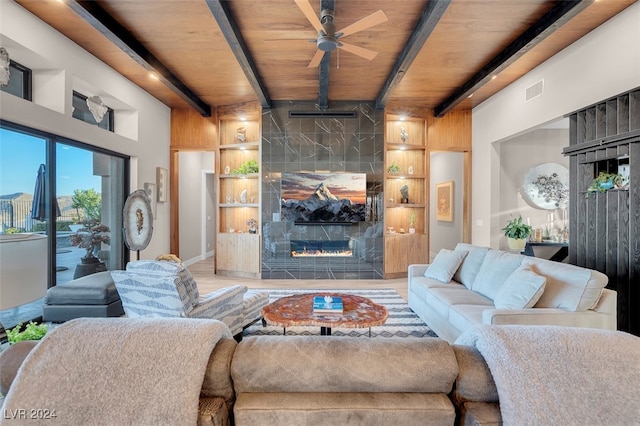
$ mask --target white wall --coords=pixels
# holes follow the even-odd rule
[[[464,181],[463,177],[464,169],[464,154],[460,152],[432,152],[430,158],[430,206],[435,206],[431,210],[429,223],[429,234],[430,262],[435,257],[442,248],[453,250],[458,242],[462,242],[463,230],[463,203]],[[454,201],[453,222],[436,221],[435,213],[435,207],[437,203],[435,199],[436,193],[435,189],[436,183],[454,181]]]
[[[214,165],[213,152],[192,152],[184,151],[179,153],[179,222],[180,236],[179,241],[180,257],[187,265],[206,258],[207,250],[203,250],[203,242],[206,249],[207,237],[207,217],[212,216],[210,208],[213,204],[210,199],[210,189],[207,184],[207,173],[213,173]]]
[[[131,156],[131,191],[143,188],[145,182],[156,182],[156,167],[169,168],[170,122],[170,109],[166,106],[74,43],[12,1],[0,0],[2,11],[0,15],[0,45],[6,47],[13,60],[33,69],[37,80],[35,90],[41,87],[42,91],[34,94],[34,102],[29,102],[0,91],[0,117],[5,120],[73,139],[81,142]],[[104,99],[106,104],[115,109],[116,117],[123,116],[118,133],[112,133],[73,118],[71,106],[72,92],[79,85],[91,88],[100,96]],[[149,259],[169,251],[169,202],[158,204],[158,219],[154,221],[154,233],[150,244],[140,255],[140,259]]]
[[[492,231],[499,226],[500,156],[492,144],[563,116],[581,108],[640,86],[640,3],[635,3],[616,16],[542,64],[506,88],[473,109],[472,154],[472,240],[474,244],[497,247],[491,239]],[[528,102],[524,103],[525,89],[544,78],[544,94]]]
[[[569,144],[569,129],[537,129],[499,143],[498,151],[501,159],[500,171],[499,226],[492,230],[492,242],[504,250],[509,250],[501,229],[511,217],[520,215],[535,228],[543,228],[548,225],[548,214],[553,214],[555,223],[558,227],[562,227],[562,209],[547,210],[541,209],[531,203],[523,193],[524,178],[529,173],[530,169],[544,163],[557,163],[569,168],[569,158],[562,155],[562,149]]]

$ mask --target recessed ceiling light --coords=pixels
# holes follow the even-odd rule
[[[156,73],[152,72],[149,75],[149,77],[153,80],[154,80],[158,81],[159,79],[158,75]]]
[[[401,116],[400,117],[400,121],[404,121],[408,118],[407,117],[403,115]]]
[[[491,78],[491,80],[495,80],[497,77],[497,75],[493,75]]]
[[[469,94],[467,98],[472,98],[473,97],[473,93],[470,94],[470,96]]]

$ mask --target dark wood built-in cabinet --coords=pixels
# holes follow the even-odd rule
[[[570,156],[570,228],[569,263],[598,270],[606,274],[609,279],[608,287],[618,292],[618,329],[640,335],[640,321],[637,313],[640,306],[640,87],[570,114],[570,146],[564,149],[564,154]],[[623,165],[629,165],[629,184],[627,188],[588,193],[587,189],[595,177],[601,172],[618,173]]]

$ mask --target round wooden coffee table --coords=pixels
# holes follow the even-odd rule
[[[331,327],[356,328],[369,328],[369,336],[372,326],[384,324],[388,316],[388,311],[384,306],[377,304],[366,298],[359,296],[348,294],[328,292],[299,294],[281,298],[266,306],[262,310],[264,321],[269,325],[283,327],[286,335],[286,328],[293,326],[321,326],[321,335],[331,335]],[[343,313],[314,313],[313,308],[313,299],[318,296],[341,297],[343,302]]]

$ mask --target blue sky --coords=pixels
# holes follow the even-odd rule
[[[0,129],[0,195],[22,192],[33,194],[38,169],[40,164],[45,163],[45,140],[40,138],[22,134],[5,129]],[[101,177],[92,175],[93,163],[91,152],[81,149],[64,145],[57,144],[57,196],[72,195],[75,189],[94,189],[101,193],[100,185]]]

